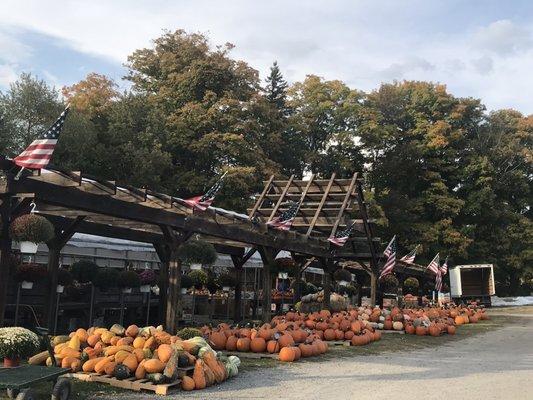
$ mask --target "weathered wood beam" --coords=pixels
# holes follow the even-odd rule
[[[0,327],[4,327],[4,317],[7,298],[7,294],[10,272],[12,241],[9,232],[9,227],[11,218],[12,206],[12,196],[1,196],[0,215],[2,223],[0,225],[1,232],[0,239],[0,316]]]

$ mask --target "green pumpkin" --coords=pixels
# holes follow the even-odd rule
[[[130,369],[126,366],[122,364],[117,364],[114,370],[114,375],[118,380],[126,379],[130,377],[131,373]]]
[[[82,365],[84,365],[82,364],[89,360],[89,356],[84,350],[81,354],[80,360]]]

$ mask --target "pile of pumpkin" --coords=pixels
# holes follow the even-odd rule
[[[220,357],[203,338],[199,337],[183,340],[164,331],[162,327],[146,327],[141,329],[134,325],[125,328],[119,325],[114,325],[109,329],[94,326],[86,330],[81,328],[67,336],[57,336],[53,338],[55,362],[63,368],[69,368],[74,372],[82,371],[86,373],[94,372],[122,379],[133,377],[137,379],[147,379],[156,384],[174,382],[180,378],[183,390],[202,389],[215,383],[220,383],[237,374],[240,361],[237,357]],[[29,363],[35,365],[45,364],[49,366],[53,363],[46,350],[30,358]],[[186,375],[186,370],[192,370],[192,377]]]

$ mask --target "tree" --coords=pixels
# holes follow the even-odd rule
[[[270,69],[270,73],[266,80],[267,85],[264,90],[265,95],[269,102],[271,104],[283,115],[288,113],[286,105],[287,99],[287,95],[288,83],[284,80],[276,60]]]
[[[41,133],[50,127],[62,110],[63,105],[59,100],[58,92],[44,81],[34,77],[28,73],[23,73],[16,82],[12,83],[8,91],[0,95],[0,132],[3,136],[2,145],[2,153],[11,157],[17,155],[25,148]]]

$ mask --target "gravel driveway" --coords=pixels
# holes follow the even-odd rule
[[[402,351],[371,356],[333,357],[323,361],[307,361],[290,364],[281,364],[273,368],[259,368],[242,372],[238,378],[203,391],[186,393],[182,392],[166,398],[205,399],[272,399],[350,399],[363,398],[396,400],[431,399],[442,399],[497,400],[533,399],[533,308],[528,308],[529,315],[515,314],[512,318],[513,323],[498,329],[441,345],[412,351]],[[145,395],[131,394],[114,398],[128,400],[149,398]]]

